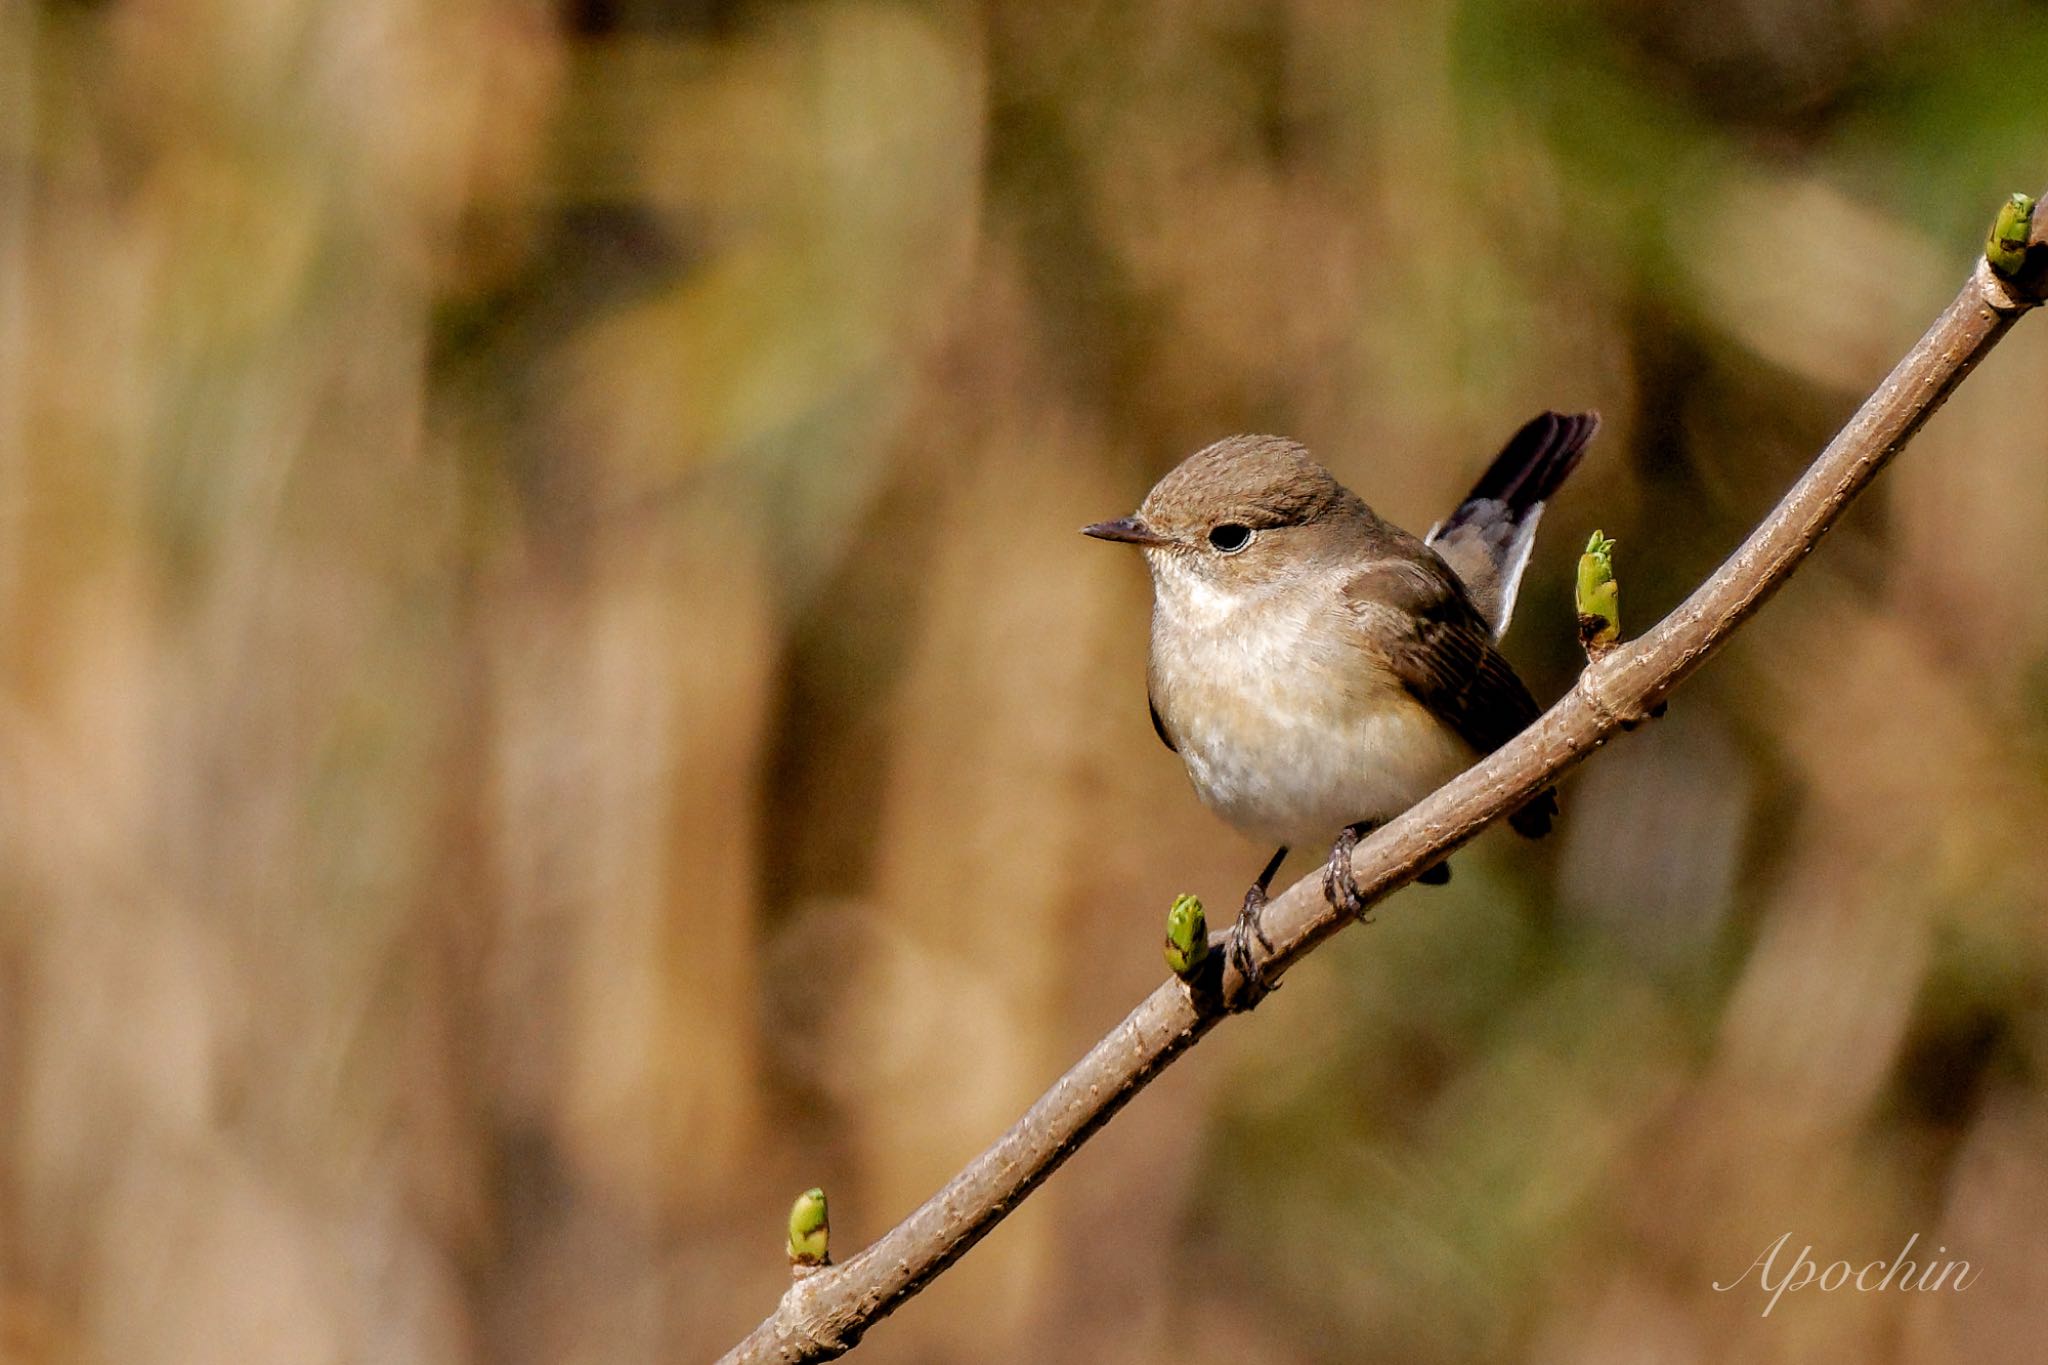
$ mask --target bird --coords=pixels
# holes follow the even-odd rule
[[[1086,526],[1084,535],[1140,547],[1154,586],[1147,682],[1151,724],[1161,742],[1181,759],[1200,801],[1233,827],[1278,848],[1246,895],[1226,954],[1252,991],[1261,991],[1251,939],[1271,950],[1259,921],[1274,877],[1291,849],[1332,839],[1322,886],[1333,907],[1360,918],[1366,909],[1350,866],[1357,841],[1523,730],[1539,713],[1531,692],[1499,651],[1546,503],[1576,467],[1599,426],[1599,414],[1549,411],[1518,429],[1452,513],[1420,539],[1380,517],[1295,441],[1272,435],[1228,436],[1193,454],[1157,482],[1133,515]],[[1511,827],[1531,839],[1547,833],[1558,811],[1554,789],[1545,789],[1509,816]],[[1449,864],[1437,864],[1417,880],[1447,882]]]

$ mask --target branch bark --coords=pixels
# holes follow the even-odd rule
[[[1666,698],[1786,581],[1821,537],[2022,314],[2041,303],[2048,210],[2035,214],[2027,268],[2019,281],[1998,274],[1982,259],[1955,299],[1732,557],[1650,632],[1591,663],[1568,693],[1523,734],[1361,843],[1353,855],[1357,882],[1368,903],[1382,899],[1555,781],[1620,731],[1652,717]],[[773,1314],[723,1358],[724,1362],[802,1362],[834,1358],[971,1248],[1161,1071],[1225,1018],[1235,979],[1208,990],[1169,978],[1102,1039],[989,1148],[891,1231],[845,1263],[810,1274],[791,1285]],[[1319,869],[1270,902],[1264,923],[1273,946],[1261,965],[1270,982],[1347,923],[1323,898]],[[1219,973],[1225,954],[1209,955]]]

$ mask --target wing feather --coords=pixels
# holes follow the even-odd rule
[[[1449,567],[1433,554],[1428,558],[1379,559],[1363,566],[1346,587],[1346,605],[1368,627],[1358,635],[1412,695],[1481,754],[1492,752],[1527,727],[1540,713],[1535,701],[1510,664],[1494,646],[1492,633]],[[1546,790],[1510,817],[1516,830],[1532,837],[1546,833],[1556,809],[1554,793]]]
[[[1545,504],[1581,460],[1586,445],[1600,429],[1598,413],[1563,414],[1545,411],[1516,432],[1450,517],[1433,527],[1425,539],[1454,569],[1496,640],[1505,634]]]

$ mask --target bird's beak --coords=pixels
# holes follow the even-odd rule
[[[1134,515],[1083,527],[1082,534],[1104,540],[1122,542],[1143,546],[1162,546],[1170,543],[1169,539],[1158,535],[1140,519]]]

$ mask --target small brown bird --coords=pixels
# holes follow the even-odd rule
[[[1231,941],[1231,958],[1256,989],[1246,936],[1266,942],[1258,921],[1273,878],[1291,847],[1335,837],[1323,882],[1331,904],[1356,914],[1364,908],[1349,862],[1358,840],[1521,731],[1539,713],[1533,697],[1495,646],[1508,623],[1544,505],[1578,462],[1600,419],[1590,413],[1539,415],[1514,435],[1458,508],[1421,540],[1383,520],[1293,442],[1273,436],[1233,436],[1196,453],[1159,481],[1135,515],[1083,528],[1086,535],[1142,546],[1155,585],[1148,683],[1152,723],[1161,740],[1181,757],[1200,799],[1236,828],[1280,846],[1248,893]],[[1547,790],[1509,817],[1514,829],[1531,838],[1547,833],[1557,805]],[[1419,880],[1448,881],[1442,864]]]

